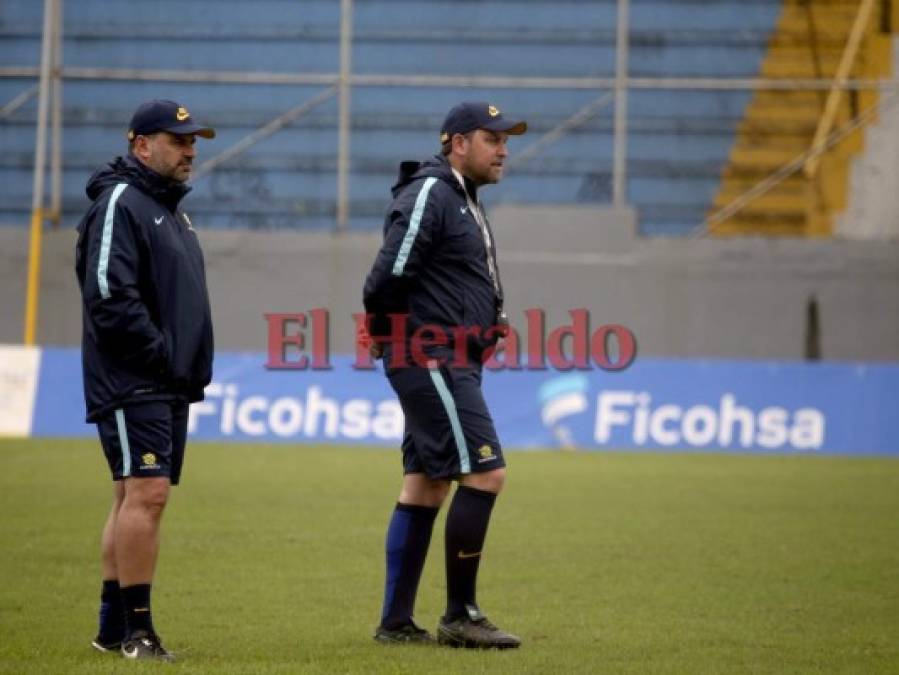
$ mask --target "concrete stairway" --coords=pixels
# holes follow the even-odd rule
[[[754,94],[739,128],[709,216],[731,203],[774,172],[797,158],[810,147],[827,98],[827,91],[759,91]],[[865,130],[859,129],[850,134],[824,154],[815,187],[798,171],[727,219],[715,225],[711,231],[715,235],[808,236],[829,236],[833,229],[833,216],[847,207],[849,159],[863,148]],[[830,78],[834,75],[860,4],[859,0],[786,0],[760,71],[760,77],[778,79]],[[871,79],[889,76],[892,68],[892,44],[890,33],[899,15],[895,8],[889,11],[890,3],[878,3],[851,74],[852,78]],[[872,91],[849,92],[842,96],[835,128],[840,127],[877,102],[878,94]]]

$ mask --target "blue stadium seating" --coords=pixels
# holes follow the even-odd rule
[[[611,77],[614,73],[616,3],[612,0],[355,0],[353,70],[358,73],[575,77]],[[63,58],[66,66],[273,71],[291,73],[335,73],[338,67],[339,5],[338,1],[212,0],[133,2],[82,0],[65,3]],[[703,221],[749,96],[748,92],[635,90],[630,95],[627,198],[638,210],[642,234],[681,235]],[[447,109],[460,99],[488,99],[529,121],[532,133],[511,143],[512,155],[601,95],[603,91],[498,89],[490,91],[426,87],[357,87],[352,91],[351,228],[378,228],[399,160],[425,157],[437,149],[437,129]],[[135,104],[149,97],[174,98],[188,105],[196,117],[216,125],[220,136],[201,145],[202,162],[281,113],[322,91],[324,86],[237,85],[66,80],[64,90],[64,225],[75,224],[86,203],[82,188],[91,171],[124,149],[124,128]],[[218,227],[290,228],[333,227],[336,188],[337,106],[334,98],[208,177],[200,179],[186,204],[198,223]],[[631,75],[658,77],[755,76],[781,6],[780,0],[631,0]],[[612,105],[514,171],[487,195],[488,202],[603,203],[611,200]],[[0,223],[21,225],[28,221],[36,107],[33,101],[0,123]],[[39,62],[42,2],[10,0],[0,5],[0,66],[34,66]],[[34,80],[0,78],[0,105],[33,84]]]

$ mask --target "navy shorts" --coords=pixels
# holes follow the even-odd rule
[[[411,364],[398,368],[387,367],[388,380],[398,397],[405,416],[405,428],[402,446],[404,474],[423,473],[432,479],[453,479],[461,475],[488,471],[505,466],[502,450],[488,409],[481,390],[481,365],[477,364],[469,367],[443,366],[432,363],[426,368]]]
[[[97,423],[99,437],[114,480],[121,480],[127,477],[169,477],[172,485],[178,485],[182,468],[186,441],[189,405],[183,401],[155,401],[123,406],[109,413]]]

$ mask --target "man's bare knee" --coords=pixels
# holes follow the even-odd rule
[[[156,517],[160,517],[166,505],[169,493],[170,483],[168,478],[133,478],[128,480],[125,489],[125,500],[130,508],[136,508]]]
[[[403,481],[403,485],[399,499],[400,503],[435,508],[440,508],[449,491],[450,481],[429,479],[425,474],[406,474]]]
[[[460,478],[459,483],[463,485],[495,494],[499,494],[504,485],[506,476],[506,469],[503,467],[486,472],[467,474]]]

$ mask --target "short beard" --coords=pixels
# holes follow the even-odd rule
[[[463,173],[477,188],[487,184],[493,184],[499,181],[491,178],[489,171],[485,173],[481,174],[474,173],[470,168],[466,167],[467,171]]]
[[[190,177],[190,171],[187,176],[188,177],[182,178],[178,177],[179,170],[178,166],[170,168],[166,171],[160,171],[158,168],[152,167],[158,174],[170,181],[180,183],[184,183],[188,181]]]

